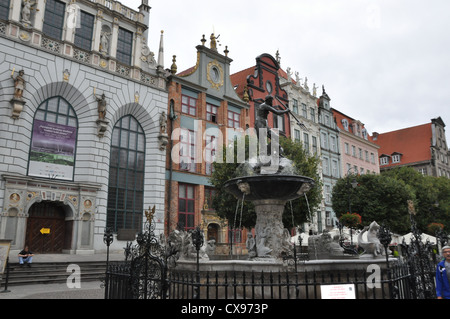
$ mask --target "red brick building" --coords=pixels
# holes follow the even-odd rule
[[[440,116],[425,124],[380,134],[373,132],[373,142],[380,145],[379,153],[380,167],[380,171],[384,171],[395,167],[408,166],[416,169],[423,174],[438,177],[443,176],[450,177],[449,152],[445,136],[445,124]]]
[[[172,75],[169,79],[168,135],[169,139],[167,150],[166,177],[166,196],[165,201],[166,213],[165,220],[166,224],[165,231],[167,235],[178,227],[185,230],[191,230],[198,226],[204,231],[206,240],[214,238],[218,249],[227,249],[230,230],[227,221],[220,219],[211,207],[211,200],[214,190],[209,181],[216,152],[231,136],[237,132],[232,129],[244,129],[248,124],[248,111],[249,105],[237,96],[230,81],[230,64],[233,60],[228,57],[227,49],[223,54],[218,52],[214,35],[211,35],[211,42],[209,47],[205,46],[206,38],[202,39],[202,45],[197,46],[197,61],[195,66],[177,74],[175,62],[172,66]]]
[[[248,101],[250,106],[249,111],[249,127],[253,129],[255,122],[255,117],[256,107],[264,102],[266,96],[271,95],[274,99],[273,106],[281,110],[286,110],[283,105],[288,106],[288,94],[280,85],[280,74],[285,72],[281,70],[278,62],[270,54],[262,54],[256,58],[256,65],[231,75],[231,81],[235,88],[236,92],[243,100]],[[268,117],[268,122],[270,127],[279,129],[286,137],[290,137],[290,123],[288,113],[282,116],[278,116],[270,113]]]

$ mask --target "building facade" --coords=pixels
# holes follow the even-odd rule
[[[330,99],[323,86],[323,91],[318,101],[318,107],[320,131],[320,139],[322,166],[323,186],[325,213],[325,220],[318,220],[318,229],[331,228],[335,225],[335,221],[339,218],[333,210],[332,207],[332,197],[331,199],[332,190],[338,179],[342,177],[341,170],[341,161],[340,138],[339,129],[333,115],[330,103]]]
[[[317,93],[315,83],[311,92],[306,77],[302,84],[297,72],[294,81],[289,67],[286,72],[280,69],[280,79],[281,87],[288,93],[289,103],[289,107],[292,111],[290,119],[291,134],[291,139],[302,144],[304,148],[310,156],[314,156],[321,158],[322,154],[320,144],[320,131]],[[322,222],[326,220],[325,197],[323,197],[321,204],[315,211],[311,213],[309,222],[303,226],[303,230],[308,233],[321,233],[327,226]],[[321,180],[323,179],[322,170],[322,165],[319,165],[319,175]]]
[[[378,154],[379,146],[372,142],[368,132],[363,123],[350,117],[335,109],[332,109],[333,115],[340,132],[341,166],[342,177],[351,174],[378,174],[380,171],[379,167]]]
[[[373,141],[380,146],[379,152],[380,170],[383,171],[398,167],[406,166],[414,168],[424,175],[439,177],[443,176],[448,178],[450,177],[449,150],[445,135],[445,124],[440,116],[425,124],[380,134],[373,132]]]
[[[211,200],[215,191],[209,181],[209,177],[213,171],[213,163],[223,147],[233,140],[234,136],[242,134],[248,124],[248,111],[249,105],[236,94],[230,80],[230,64],[233,60],[228,57],[227,49],[222,53],[218,52],[216,38],[211,34],[208,47],[204,36],[201,44],[197,46],[197,61],[194,67],[170,77],[169,88],[169,135],[170,142],[167,155],[166,178],[166,235],[178,228],[185,230],[192,230],[199,225],[205,233],[205,240],[216,240],[216,254],[224,253],[228,248],[230,234],[236,232],[228,222],[219,218],[211,206]],[[234,239],[234,243],[243,241],[239,230]],[[176,73],[175,57],[171,72]]]
[[[92,1],[79,0],[75,3],[63,0],[5,0],[0,7],[0,202],[0,237],[12,240],[11,253],[19,251],[27,244],[33,252],[90,254],[107,249],[102,238],[107,226],[116,233],[112,249],[122,250],[126,242],[142,229],[144,208],[154,207],[158,228],[163,230],[165,169],[165,151],[161,149],[161,117],[168,104],[167,80],[163,68],[147,45],[147,36],[150,8],[145,0],[137,12],[115,1],[104,0]]]

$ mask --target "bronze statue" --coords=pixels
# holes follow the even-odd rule
[[[257,110],[256,114],[255,127],[258,138],[260,137],[259,134],[260,134],[259,130],[262,129],[266,129],[267,131],[267,136],[270,140],[272,137],[272,133],[268,126],[268,122],[267,120],[269,112],[271,112],[277,115],[283,115],[289,112],[289,109],[283,110],[278,110],[273,107],[273,97],[269,95],[265,98],[265,102],[258,107]]]

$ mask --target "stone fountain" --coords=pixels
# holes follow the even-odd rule
[[[243,176],[229,180],[225,185],[225,189],[232,194],[238,199],[244,199],[253,203],[254,205],[257,218],[255,227],[254,250],[250,249],[249,253],[252,257],[252,260],[259,260],[263,259],[268,260],[277,261],[281,260],[281,255],[289,245],[290,236],[283,226],[282,217],[286,203],[299,197],[309,190],[314,183],[313,179],[307,177],[296,175],[269,174],[265,175]]]

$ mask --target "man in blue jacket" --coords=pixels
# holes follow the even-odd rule
[[[444,258],[437,266],[436,275],[436,293],[438,299],[450,299],[450,246],[444,246],[442,249],[442,254]]]

